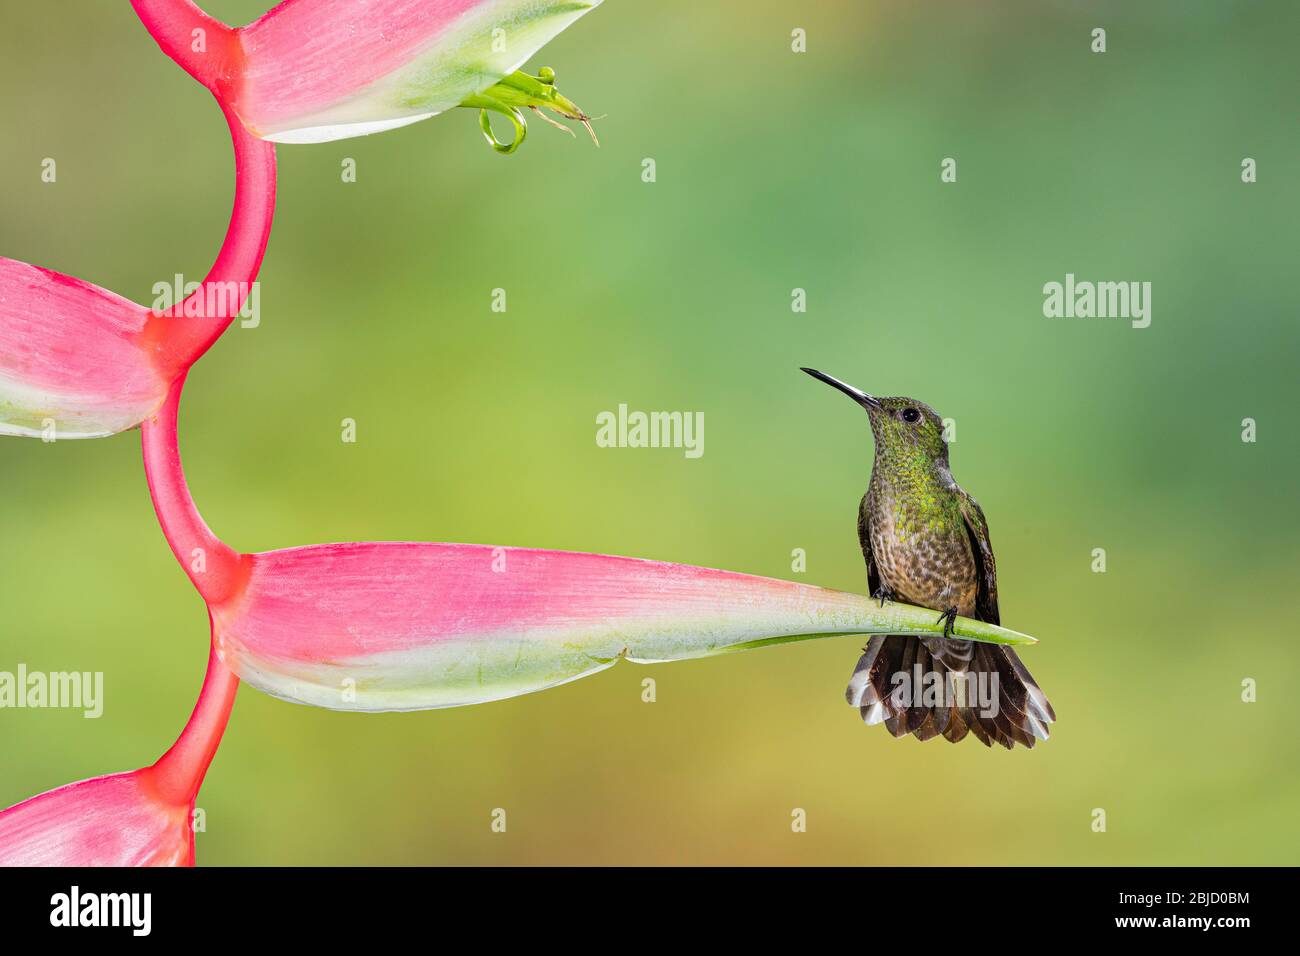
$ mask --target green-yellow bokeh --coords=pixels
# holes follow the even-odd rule
[[[953,472],[984,504],[999,561],[1004,623],[1043,639],[1024,656],[1061,716],[1050,742],[1031,753],[896,740],[863,725],[841,696],[861,641],[848,637],[652,668],[629,665],[539,695],[454,711],[364,716],[305,709],[244,690],[201,797],[200,863],[959,863],[1296,863],[1297,654],[1290,620],[1296,557],[1296,251],[1300,136],[1294,121],[1296,6],[1273,3],[774,4],[607,1],[532,61],[557,67],[561,89],[600,119],[601,149],[538,124],[518,155],[494,156],[465,110],[366,140],[280,148],[280,209],[262,277],[261,327],[231,330],[190,375],[181,435],[194,494],[215,530],[246,551],[334,540],[448,540],[614,552],[792,578],[791,550],[807,550],[807,581],[854,590],[864,586],[853,516],[871,462],[867,423],[851,404],[796,371],[817,365],[878,393],[916,395],[957,421]],[[198,690],[208,637],[204,609],[161,540],[132,433],[97,442],[0,441],[0,670],[103,670],[108,702],[99,721],[62,711],[0,711],[0,806],[73,780],[149,763],[178,732]],[[8,9],[0,65],[0,253],[79,276],[146,303],[154,282],[205,272],[227,223],[232,183],[228,136],[212,99],[159,53],[126,5],[82,2]],[[596,448],[594,415],[618,406],[704,411],[706,454]],[[1065,276],[1153,282],[1153,324],[1043,318],[1041,287]],[[209,11],[237,23],[260,14],[258,0],[209,0]],[[958,159],[958,183],[939,183],[942,158]],[[1093,27],[1108,29],[1108,53],[1089,52]],[[1259,182],[1240,182],[1242,158],[1258,160]],[[341,419],[357,420],[357,444],[340,442]],[[42,158],[57,160],[57,184],[40,182]],[[807,289],[807,314],[791,313],[793,288]],[[790,832],[794,807],[807,810],[808,833]],[[1240,441],[1245,417],[1258,420],[1258,443]],[[807,30],[808,52],[790,52],[793,28]],[[490,311],[492,289],[507,289],[507,313]],[[508,811],[506,834],[490,832],[494,807]],[[1106,549],[1107,573],[1091,573],[1092,549]],[[1242,679],[1258,681],[1258,702],[1242,703]],[[343,159],[356,159],[358,182],[341,183]],[[657,703],[640,700],[645,677],[657,680]],[[1107,811],[1107,833],[1092,832],[1093,808]]]

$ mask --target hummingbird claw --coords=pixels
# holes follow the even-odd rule
[[[894,600],[894,592],[882,583],[870,597],[879,600],[879,606],[883,608],[885,602]]]
[[[944,622],[944,628],[943,637],[946,639],[952,639],[954,635],[953,627],[957,614],[957,607],[951,607],[941,613],[935,623]]]

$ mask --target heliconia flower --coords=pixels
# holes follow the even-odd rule
[[[187,489],[177,447],[176,418],[183,379],[177,382],[157,415],[143,425],[144,459],[151,495],[169,544],[209,606],[216,652],[241,679],[273,696],[339,710],[381,711],[431,708],[496,700],[551,687],[603,669],[624,658],[644,663],[701,657],[765,645],[842,634],[944,634],[933,611],[797,583],[699,567],[596,554],[456,544],[390,542],[333,544],[241,555],[219,540],[202,520]],[[1003,644],[1035,643],[1033,638],[990,624],[959,617],[953,629],[957,637]]]
[[[94,866],[193,865],[195,856],[192,820],[195,798],[228,721],[238,687],[238,680],[212,651],[202,690],[190,719],[176,743],[152,766],[131,772],[88,779],[49,791],[0,812],[0,866]]]
[[[535,77],[517,71],[538,49],[602,0],[286,0],[250,25],[234,28],[213,19],[188,0],[131,0],[135,10],[164,51],[238,113],[249,130],[263,139],[288,143],[321,142],[398,128],[462,105],[506,114],[517,127],[513,144],[498,144],[481,112],[481,123],[490,143],[504,153],[517,147],[527,129],[521,109],[548,109],[589,126],[589,117],[554,89],[554,70],[545,69]]]
[[[48,439],[103,437],[136,426],[160,406],[172,381],[202,355],[239,314],[260,267],[269,236],[275,201],[275,148],[250,136],[234,114],[227,111],[236,157],[236,193],[230,224],[218,257],[198,291],[168,309],[157,311],[82,280],[0,256],[0,435],[42,436]]]

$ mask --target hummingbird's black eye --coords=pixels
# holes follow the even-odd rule
[[[908,423],[916,423],[921,419],[921,415],[916,408],[908,407],[903,410],[901,414],[902,419]]]

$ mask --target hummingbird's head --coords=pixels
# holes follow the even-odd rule
[[[919,456],[946,463],[948,459],[948,447],[943,435],[943,421],[933,408],[917,400],[905,397],[876,397],[831,376],[811,368],[801,368],[804,372],[847,395],[868,412],[878,456],[891,457],[897,456],[910,457]]]

